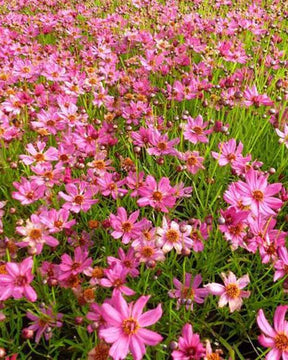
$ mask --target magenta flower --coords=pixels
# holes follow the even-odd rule
[[[41,308],[41,313],[38,317],[30,312],[27,312],[27,317],[34,322],[26,329],[36,331],[35,342],[37,343],[39,342],[42,335],[44,334],[45,339],[48,340],[52,337],[52,331],[50,331],[50,328],[56,327],[60,328],[62,324],[61,320],[63,316],[63,314],[59,313],[55,315],[52,311],[51,307],[47,308],[49,309]]]
[[[279,259],[275,262],[274,267],[276,269],[273,280],[276,281],[288,274],[288,252],[286,247],[284,246],[280,246],[278,249],[278,253]]]
[[[113,263],[120,263],[123,267],[127,269],[129,274],[133,277],[137,277],[139,274],[139,272],[137,268],[139,264],[139,260],[136,258],[134,248],[130,247],[127,253],[127,255],[122,248],[118,248],[118,253],[119,259],[114,257],[110,256],[107,257],[107,261],[109,266],[112,266]]]
[[[256,105],[254,106],[258,107],[261,105],[267,106],[271,106],[273,105],[273,101],[265,94],[262,95],[258,93],[258,91],[255,84],[250,88],[248,87],[244,92],[244,104],[247,106]]]
[[[134,291],[125,285],[126,281],[126,278],[129,272],[129,270],[120,263],[118,262],[114,262],[110,268],[104,270],[104,275],[105,273],[106,278],[102,278],[100,281],[101,286],[106,287],[108,288],[113,287],[113,294],[120,292],[128,296],[134,295],[135,293]]]
[[[64,280],[68,279],[71,275],[74,276],[81,273],[85,273],[92,263],[92,258],[88,258],[88,251],[83,250],[81,247],[77,247],[74,251],[74,260],[67,254],[63,254],[61,257],[61,262],[59,266],[60,271],[59,280]]]
[[[274,330],[268,322],[266,318],[262,309],[259,310],[257,317],[257,323],[259,327],[263,333],[258,338],[259,343],[263,346],[271,349],[268,353],[265,358],[267,360],[281,360],[279,359],[288,360],[288,323],[285,319],[285,317],[288,307],[287,305],[278,306],[275,312],[273,321],[274,323]]]
[[[208,122],[203,122],[203,119],[201,115],[199,115],[194,119],[190,117],[189,115],[187,124],[184,127],[184,133],[183,131],[184,138],[194,144],[198,143],[199,142],[204,143],[208,143],[208,139],[206,135],[210,134],[212,131],[211,129],[207,130],[204,129],[208,126]]]
[[[108,343],[113,343],[108,354],[115,360],[125,359],[130,350],[134,360],[141,360],[146,352],[145,345],[155,346],[162,341],[162,336],[151,330],[145,329],[145,327],[152,325],[158,321],[162,315],[162,309],[160,303],[157,308],[143,313],[143,309],[151,296],[142,296],[134,303],[128,304],[119,292],[112,297],[113,304],[104,303],[102,306],[102,315],[107,323],[107,327],[105,329],[101,328],[98,335]]]
[[[172,290],[168,293],[171,298],[177,298],[177,309],[179,309],[181,304],[183,304],[183,300],[186,304],[186,310],[193,310],[193,303],[195,302],[199,304],[203,303],[205,298],[209,293],[206,288],[198,288],[202,281],[202,277],[200,274],[196,275],[192,282],[192,275],[189,273],[185,273],[185,279],[184,284],[182,283],[176,278],[173,279],[173,283],[177,290]]]
[[[225,273],[221,273],[221,276],[225,284],[223,285],[216,283],[212,283],[205,285],[209,292],[214,295],[220,296],[218,305],[220,308],[225,306],[229,302],[229,306],[230,312],[234,312],[236,310],[240,310],[243,302],[242,298],[248,298],[250,295],[250,291],[243,291],[242,289],[246,287],[250,282],[248,274],[245,275],[237,280],[236,276],[230,271],[228,274],[228,277],[226,277]]]
[[[168,135],[166,134],[162,135],[158,130],[152,132],[150,139],[150,143],[152,146],[147,149],[148,154],[151,155],[161,156],[166,155],[174,155],[175,151],[174,146],[179,143],[179,139],[177,138],[174,139],[169,141],[168,139]]]
[[[30,285],[34,277],[32,274],[33,261],[32,257],[27,257],[29,258],[24,259],[20,264],[11,262],[7,262],[5,265],[5,269],[6,273],[0,275],[0,290],[1,288],[0,297],[0,301],[4,301],[11,297],[15,299],[19,299],[25,296],[30,302],[35,302],[37,298],[37,295],[35,291]]]
[[[266,216],[275,215],[275,210],[280,209],[282,205],[282,201],[279,199],[272,196],[276,194],[280,191],[282,187],[281,183],[268,184],[267,180],[267,176],[260,174],[256,171],[254,169],[250,169],[245,178],[246,182],[240,181],[237,182],[236,185],[242,198],[242,202],[244,206],[249,206],[253,214],[257,216],[257,215],[262,214]]]
[[[47,143],[43,142],[38,141],[36,144],[37,148],[36,148],[30,143],[26,146],[26,150],[32,155],[20,155],[20,157],[25,165],[29,165],[35,162],[38,163],[42,163],[59,160],[58,159],[58,152],[56,148],[52,147],[51,146],[48,150],[44,151],[46,144]]]
[[[203,358],[205,354],[205,349],[202,343],[201,343],[199,334],[193,333],[192,325],[187,323],[184,326],[182,330],[182,336],[180,336],[178,343],[178,349],[173,351],[171,355],[172,355],[173,360],[199,360]]]
[[[86,212],[90,209],[92,205],[96,204],[99,201],[96,199],[91,199],[95,194],[94,188],[84,181],[80,181],[78,186],[71,183],[66,185],[65,188],[68,195],[61,191],[59,192],[59,196],[66,201],[62,208],[69,210],[73,212],[78,213],[81,211]]]
[[[126,209],[120,206],[117,210],[117,216],[113,214],[110,214],[110,220],[111,226],[114,230],[111,234],[114,239],[118,239],[122,237],[122,242],[127,245],[132,239],[136,239],[139,235],[141,226],[138,225],[141,223],[136,223],[140,210],[133,212],[128,219]]]
[[[16,191],[12,192],[12,198],[18,200],[23,205],[28,205],[44,197],[46,186],[44,185],[39,184],[38,182],[34,180],[30,181],[24,178],[21,178],[21,182],[13,182],[14,187],[19,191]]]
[[[158,185],[153,176],[148,175],[146,179],[145,184],[139,188],[139,195],[142,197],[136,202],[140,207],[149,205],[158,210],[164,212],[168,212],[168,208],[172,208],[176,201],[175,195],[174,197],[175,189],[171,187],[169,178],[164,177],[160,180]]]
[[[212,152],[212,156],[217,160],[218,160],[219,166],[224,166],[235,161],[238,162],[236,161],[242,160],[243,143],[242,145],[241,141],[237,147],[236,139],[231,139],[227,142],[219,143],[218,147],[220,151],[220,153],[214,152]]]

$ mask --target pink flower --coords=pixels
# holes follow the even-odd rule
[[[34,180],[30,181],[24,178],[21,178],[21,182],[13,182],[14,187],[19,191],[16,191],[12,192],[12,197],[15,199],[20,201],[22,205],[28,205],[44,197],[46,187],[45,185],[41,185],[36,181]]]
[[[212,156],[217,160],[220,166],[224,166],[235,161],[238,162],[236,161],[242,160],[243,143],[242,145],[241,141],[237,147],[236,141],[235,139],[231,139],[227,142],[221,143],[218,145],[220,152],[221,153],[213,152],[212,151]]]
[[[174,195],[175,189],[171,187],[169,178],[164,177],[160,180],[158,185],[153,176],[148,175],[144,184],[139,189],[139,195],[142,197],[136,202],[140,207],[149,205],[158,210],[164,212],[168,212],[168,207],[171,208],[175,205],[176,199]]]
[[[188,171],[194,175],[195,174],[201,169],[205,169],[205,167],[203,165],[204,158],[200,156],[198,151],[188,151],[184,153],[179,153],[177,154],[178,158],[182,161],[184,161]]]
[[[189,236],[192,229],[191,225],[185,225],[184,231],[180,231],[180,225],[174,221],[168,222],[166,218],[167,217],[163,217],[162,223],[162,227],[158,227],[157,232],[158,238],[158,242],[162,247],[163,252],[166,253],[170,252],[174,248],[179,255],[183,248],[191,248],[193,243],[192,239]]]
[[[283,132],[278,129],[275,129],[276,132],[280,139],[279,138],[279,143],[281,143],[285,144],[286,148],[288,148],[288,126],[286,123],[284,126]]]
[[[32,257],[27,257],[29,258],[24,259],[20,264],[11,262],[7,262],[5,265],[6,274],[1,274],[0,281],[0,290],[1,288],[0,297],[0,301],[5,301],[11,296],[15,299],[19,299],[25,296],[30,302],[35,302],[37,298],[37,295],[35,291],[30,285],[34,277],[32,274],[33,261]]]
[[[104,303],[102,306],[102,315],[107,323],[107,327],[105,329],[101,328],[98,335],[108,343],[113,343],[108,354],[115,360],[125,359],[130,350],[134,360],[141,360],[146,352],[145,345],[155,346],[162,341],[162,336],[151,330],[145,329],[145,327],[152,325],[158,321],[162,315],[162,309],[160,303],[157,308],[143,313],[143,309],[151,296],[142,296],[134,303],[128,304],[119,292],[112,297],[113,304]]]
[[[70,183],[65,186],[66,191],[68,195],[61,191],[59,192],[59,196],[67,202],[63,205],[63,209],[70,210],[73,212],[78,213],[81,211],[86,212],[90,209],[92,205],[96,204],[99,201],[96,199],[92,199],[95,193],[94,188],[84,181],[80,181],[78,185]]]
[[[257,216],[257,215],[262,214],[266,216],[275,215],[275,211],[273,209],[277,210],[281,208],[283,202],[279,199],[272,196],[276,194],[280,191],[282,187],[282,183],[276,183],[269,185],[267,181],[267,176],[260,174],[256,171],[254,169],[250,169],[245,178],[246,182],[240,181],[237,182],[236,185],[240,194],[242,197],[242,202],[244,206],[249,206],[253,214]]]
[[[273,104],[273,102],[266,94],[260,95],[257,90],[256,85],[253,85],[252,88],[249,88],[249,87],[244,91],[243,95],[245,100],[244,99],[244,104],[247,106],[256,105],[254,106],[259,107],[261,105],[268,106],[272,106]]]
[[[193,310],[193,301],[199,304],[203,303],[205,298],[209,293],[207,289],[203,288],[198,288],[202,281],[202,277],[200,274],[196,275],[192,282],[192,275],[186,272],[185,277],[184,285],[178,279],[174,278],[173,283],[176,288],[176,290],[169,291],[169,296],[172,298],[177,298],[177,309],[179,309],[181,304],[186,303],[186,309],[189,310],[189,309]]]
[[[270,360],[280,360],[281,358],[284,360],[288,359],[288,323],[285,319],[285,317],[288,307],[287,305],[278,306],[275,312],[273,321],[274,323],[274,328],[269,324],[266,318],[262,309],[259,310],[257,317],[257,323],[259,327],[263,333],[258,338],[259,343],[263,346],[271,349],[266,356],[265,359]]]
[[[135,293],[134,291],[125,285],[126,281],[126,278],[129,272],[129,270],[120,263],[118,262],[113,262],[110,268],[104,270],[104,275],[105,273],[106,278],[102,278],[100,281],[101,286],[106,287],[108,288],[113,287],[113,294],[120,292],[128,296],[134,295]]]
[[[182,330],[182,335],[179,339],[178,344],[178,349],[173,351],[171,355],[172,355],[173,360],[198,360],[202,359],[205,354],[205,349],[202,343],[201,343],[199,334],[193,333],[192,325],[187,323],[184,326]]]
[[[139,236],[141,224],[136,222],[139,215],[139,210],[133,212],[127,219],[127,213],[124,207],[119,207],[117,210],[117,216],[113,214],[110,214],[110,220],[111,226],[114,230],[111,234],[114,239],[118,239],[122,237],[122,243],[127,244],[131,241],[129,240],[135,239]]]
[[[68,279],[71,275],[74,276],[81,273],[85,273],[92,263],[92,258],[88,258],[88,251],[83,250],[81,247],[77,247],[74,251],[74,260],[67,254],[63,254],[61,257],[61,262],[59,266],[60,271],[59,280],[64,280]]]
[[[26,329],[36,331],[35,342],[37,343],[39,342],[42,335],[44,334],[46,340],[49,340],[52,336],[52,331],[48,331],[47,332],[48,328],[58,327],[58,328],[62,326],[62,324],[61,320],[63,316],[63,314],[59,313],[55,315],[52,311],[51,307],[47,308],[49,309],[42,308],[39,316],[37,316],[31,313],[32,312],[27,312],[27,317],[34,322]]]
[[[190,117],[189,115],[187,124],[184,127],[184,133],[183,131],[184,138],[194,144],[195,144],[199,142],[204,143],[208,143],[208,138],[205,136],[212,132],[212,130],[203,130],[207,127],[208,123],[209,122],[203,122],[203,119],[201,115],[199,115],[194,119]]]
[[[24,236],[23,240],[17,244],[20,247],[24,247],[29,246],[34,253],[39,254],[42,252],[43,246],[45,244],[52,247],[56,247],[59,243],[57,239],[50,235],[48,231],[45,227],[38,215],[32,214],[30,220],[26,220],[26,225],[16,228],[17,232],[23,236]]]
[[[237,280],[235,275],[231,271],[228,273],[228,277],[223,273],[220,274],[224,282],[224,286],[220,284],[216,283],[212,283],[205,285],[209,292],[214,295],[220,296],[218,305],[220,308],[225,306],[229,302],[229,306],[230,312],[234,312],[236,310],[240,310],[243,302],[242,298],[248,298],[250,295],[250,291],[243,291],[242,289],[246,287],[250,282],[248,274],[245,275]]]
[[[139,260],[135,257],[135,253],[134,248],[130,247],[126,255],[124,251],[122,248],[118,248],[118,253],[119,259],[108,255],[107,259],[108,265],[111,266],[115,262],[120,263],[123,267],[127,269],[129,274],[133,277],[137,277],[139,274],[139,272],[137,268],[139,264]]]
[[[175,151],[174,146],[179,143],[179,139],[177,138],[169,141],[168,139],[168,135],[166,134],[162,135],[158,130],[152,132],[150,139],[150,143],[152,146],[147,149],[148,154],[151,155],[161,156],[166,155],[174,155]]]
[[[278,248],[278,252],[279,258],[274,265],[275,270],[276,269],[273,280],[276,281],[285,276],[286,274],[287,276],[288,268],[288,252],[286,247],[284,246],[282,246]]]
[[[46,144],[46,143],[38,141],[36,144],[37,148],[36,148],[30,143],[26,146],[26,150],[31,154],[30,156],[26,155],[20,155],[20,157],[25,165],[29,165],[35,162],[38,163],[43,163],[53,161],[57,161],[58,159],[58,152],[56,148],[52,147],[51,146],[48,150],[44,151]]]

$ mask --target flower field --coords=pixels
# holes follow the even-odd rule
[[[287,247],[288,223],[288,2],[284,0],[88,0],[0,0],[0,353],[0,359],[11,360],[142,360],[288,360],[288,251]]]

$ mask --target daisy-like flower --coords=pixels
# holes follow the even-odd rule
[[[288,323],[285,319],[285,317],[288,307],[287,305],[278,306],[275,312],[273,321],[274,323],[274,328],[269,324],[266,318],[262,309],[259,310],[257,317],[257,323],[259,327],[263,333],[258,338],[259,343],[263,346],[271,349],[268,353],[265,358],[267,360],[281,360],[279,359],[288,360]]]
[[[237,147],[237,144],[235,139],[231,139],[227,142],[219,143],[218,147],[220,151],[220,153],[214,152],[212,152],[212,156],[217,160],[218,160],[219,166],[224,166],[230,163],[236,162],[242,159],[243,144],[240,142]]]
[[[288,274],[288,252],[286,247],[284,246],[280,246],[278,249],[278,253],[279,259],[275,262],[274,267],[276,271],[275,272],[273,280],[276,281]]]
[[[179,309],[184,300],[186,304],[186,309],[189,310],[189,309],[193,310],[193,303],[195,302],[199,304],[203,303],[205,298],[209,293],[207,289],[203,288],[199,288],[202,281],[202,277],[200,274],[196,275],[192,282],[192,274],[186,272],[184,284],[182,283],[176,278],[173,279],[173,284],[177,288],[172,290],[168,293],[171,298],[177,298],[177,309]]]
[[[0,281],[0,287],[1,291],[0,296],[0,301],[4,301],[11,297],[15,299],[19,299],[25,296],[30,302],[35,302],[37,298],[37,294],[30,284],[34,277],[32,274],[33,261],[32,257],[27,257],[29,258],[24,259],[20,264],[12,262],[7,262],[5,265],[5,270],[1,272]]]
[[[110,220],[111,226],[114,230],[111,234],[114,239],[118,239],[122,237],[122,242],[127,245],[131,240],[136,238],[140,232],[140,228],[139,223],[136,223],[139,215],[139,210],[133,212],[128,218],[125,208],[119,207],[117,210],[117,215],[110,214]]]
[[[262,105],[267,106],[271,106],[273,105],[273,101],[265,94],[261,95],[258,91],[255,84],[250,89],[249,87],[244,91],[243,95],[245,100],[244,99],[244,104],[247,106],[256,105],[254,106],[258,107]]]
[[[88,258],[88,251],[83,250],[81,247],[77,247],[74,251],[74,260],[67,254],[63,254],[61,257],[61,263],[59,266],[60,274],[59,276],[59,280],[65,280],[69,278],[71,276],[76,276],[77,274],[84,273],[86,272],[92,263],[92,258]]]
[[[168,222],[166,218],[167,217],[163,217],[162,223],[162,227],[158,227],[157,232],[159,245],[161,244],[163,252],[166,253],[170,252],[174,248],[179,255],[183,248],[192,248],[193,240],[189,236],[191,232],[192,228],[190,225],[185,225],[183,230],[181,232],[179,224],[174,221]]]
[[[104,270],[104,275],[107,277],[100,279],[100,281],[99,282],[101,286],[106,287],[108,288],[113,287],[113,294],[117,294],[115,293],[120,292],[128,296],[134,295],[136,293],[134,291],[125,285],[126,281],[126,278],[129,272],[129,269],[125,268],[122,264],[118,262],[114,262],[110,268]]]
[[[66,185],[65,187],[67,194],[61,191],[59,192],[59,196],[66,201],[62,208],[69,210],[73,212],[78,213],[81,211],[86,212],[90,209],[92,205],[96,204],[99,200],[91,198],[96,194],[92,186],[89,186],[89,184],[83,181],[81,181],[78,186],[71,183]]]
[[[198,151],[188,151],[184,153],[182,153],[178,152],[177,155],[180,160],[185,162],[185,163],[187,170],[188,171],[194,175],[195,174],[201,169],[205,169],[205,167],[203,165],[204,158],[200,156]]]
[[[288,124],[285,124],[284,127],[283,132],[278,129],[275,130],[280,139],[279,140],[280,143],[285,144],[285,145],[288,149]]]
[[[168,212],[168,208],[172,208],[177,200],[174,195],[175,189],[171,187],[169,178],[164,177],[160,180],[158,185],[153,176],[148,175],[146,179],[144,184],[139,188],[138,192],[141,197],[137,202],[140,207],[149,205],[158,210],[164,212]]]
[[[134,303],[127,303],[121,294],[118,292],[113,296],[111,304],[105,303],[101,306],[102,316],[107,323],[106,328],[101,328],[98,335],[108,343],[113,344],[109,351],[109,355],[115,360],[125,359],[130,351],[132,354],[134,360],[141,360],[146,352],[145,345],[155,346],[162,341],[162,336],[151,330],[145,329],[145,327],[152,325],[158,321],[162,315],[162,311],[161,304],[158,305],[156,309],[150,310],[144,313],[143,310],[150,296],[142,296]]]
[[[282,201],[279,199],[272,196],[279,193],[282,187],[281,183],[268,184],[267,177],[259,173],[253,169],[250,169],[245,178],[246,182],[240,181],[237,182],[236,185],[242,198],[242,204],[251,208],[252,213],[256,216],[260,214],[267,216],[276,214],[274,210],[280,209],[282,205]]]
[[[35,341],[37,344],[44,333],[44,335],[45,339],[48,340],[52,337],[52,333],[51,328],[55,327],[59,327],[58,328],[62,326],[62,321],[63,314],[59,313],[55,315],[52,310],[50,306],[48,309],[43,308],[41,309],[41,313],[38,317],[30,312],[27,312],[27,316],[31,321],[32,319],[32,324],[26,329],[36,331]]]
[[[225,306],[228,302],[229,304],[230,313],[240,309],[243,302],[242,298],[248,298],[250,295],[250,291],[245,291],[241,289],[245,288],[250,282],[249,275],[247,274],[237,280],[236,276],[230,271],[226,277],[225,273],[220,273],[225,285],[223,285],[216,283],[210,283],[204,286],[210,293],[214,295],[220,296],[218,305],[220,308]]]
[[[203,119],[201,115],[199,115],[194,119],[190,117],[189,115],[187,124],[184,127],[184,133],[183,131],[184,138],[194,144],[199,143],[197,142],[208,143],[208,140],[209,141],[206,135],[211,134],[212,130],[213,129],[205,130],[206,126],[207,128],[208,122],[203,122]]]
[[[172,355],[173,360],[198,360],[202,359],[205,354],[205,348],[201,342],[199,334],[193,332],[192,325],[187,323],[184,326],[182,330],[182,335],[179,339],[178,344],[178,349],[173,351],[171,355]]]

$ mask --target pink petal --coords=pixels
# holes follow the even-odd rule
[[[139,317],[138,320],[140,326],[142,327],[149,326],[155,323],[161,318],[162,314],[162,309],[161,304],[159,304],[156,309],[151,310],[146,312]]]
[[[140,337],[139,339],[137,335],[135,335],[131,337],[130,344],[130,348],[133,358],[133,360],[141,360],[146,352],[145,347]]]
[[[161,342],[163,340],[162,336],[155,332],[147,329],[142,328],[138,330],[137,335],[142,338],[143,342],[148,345],[154,346]]]
[[[257,323],[262,332],[266,335],[271,337],[275,337],[276,336],[276,332],[275,331],[268,322],[266,318],[262,309],[260,309],[257,316]]]

